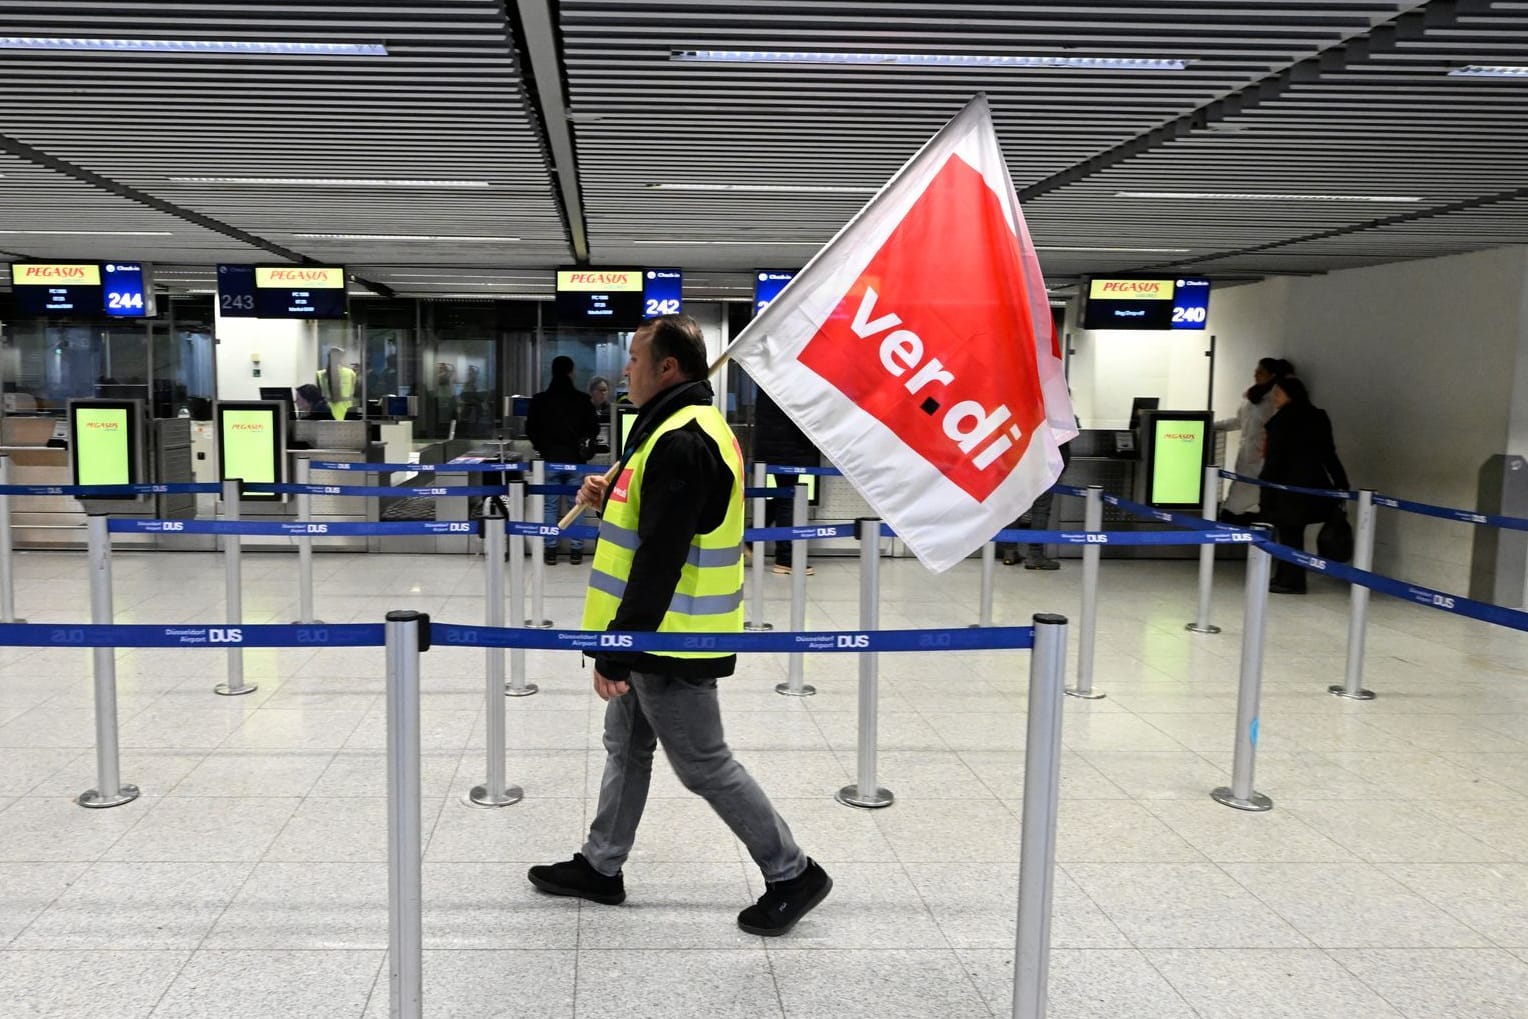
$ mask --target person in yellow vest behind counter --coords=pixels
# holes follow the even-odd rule
[[[602,508],[603,518],[585,603],[583,629],[600,631],[737,632],[742,630],[743,467],[738,442],[712,402],[703,335],[692,317],[672,315],[646,320],[633,336],[626,373],[631,402],[640,408],[612,486],[595,474],[585,479],[578,501]],[[529,868],[528,879],[540,891],[615,906],[626,899],[622,866],[630,854],[648,795],[654,751],[659,742],[685,788],[703,797],[743,843],[762,871],[766,892],[736,920],[743,931],[762,936],[784,935],[828,894],[833,883],[824,870],[804,854],[761,787],[735,759],[723,736],[716,680],[734,673],[735,655],[710,652],[637,653],[603,648],[592,652],[594,692],[607,703],[603,739],[607,754],[597,809],[584,847],[571,861]]]
[[[357,382],[357,372],[343,363],[344,349],[336,346],[329,348],[326,367],[316,372],[320,392],[329,405],[335,420],[344,420],[354,404]]]

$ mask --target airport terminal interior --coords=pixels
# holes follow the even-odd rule
[[[85,3],[0,1],[0,918],[0,1015],[50,1017],[724,1017],[1117,1019],[1528,1019],[1528,186],[1528,5],[1507,0],[1323,0],[994,3],[700,0]],[[902,166],[975,98],[983,96],[1040,268],[1077,427],[1040,549],[982,549],[936,573],[899,537],[875,543],[876,625],[865,627],[865,550],[833,528],[874,514],[855,483],[828,470],[796,505],[822,530],[782,572],[761,542],[745,572],[745,616],[784,631],[920,630],[1026,627],[1038,612],[1066,616],[1066,686],[1055,819],[1048,931],[1020,921],[1020,851],[1049,837],[1024,815],[1048,790],[1030,774],[1033,653],[1016,649],[743,656],[719,688],[727,741],[834,884],[831,894],[782,938],[744,933],[735,915],[767,890],[746,849],[661,760],[617,906],[539,894],[524,872],[580,850],[599,799],[604,708],[577,651],[435,645],[420,655],[420,941],[398,940],[386,652],[314,637],[409,609],[465,631],[578,629],[594,553],[514,535],[504,564],[489,526],[503,464],[545,481],[526,418],[560,356],[581,392],[606,384],[610,399],[582,456],[597,473],[618,459],[636,416],[622,373],[644,317],[689,314],[717,360],[768,309],[886,203]],[[1239,492],[1215,468],[1261,463],[1262,439],[1244,436],[1263,359],[1283,359],[1330,419],[1358,547],[1335,558],[1309,526],[1300,594],[1252,542],[1167,544]],[[753,464],[762,389],[741,365],[722,361],[713,398]],[[201,646],[81,647],[78,626],[103,622],[177,628]],[[241,630],[298,621],[287,647],[241,646]],[[522,800],[474,804],[500,762]],[[511,499],[512,520],[543,524],[543,506]],[[1078,493],[1101,492],[1100,524]]]

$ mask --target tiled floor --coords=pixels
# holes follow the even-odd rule
[[[1241,624],[1242,569],[1227,561],[1218,574],[1217,637],[1185,633],[1195,597],[1191,563],[1104,562],[1094,702],[1067,700],[1050,1013],[1060,1019],[1369,1019],[1525,1019],[1528,1011],[1528,639],[1384,598],[1374,601],[1366,683],[1382,696],[1367,704],[1327,696],[1343,672],[1347,592],[1317,580],[1308,598],[1272,600],[1257,786],[1276,800],[1271,814],[1243,814],[1212,803],[1207,791],[1229,779]],[[525,802],[499,811],[468,808],[460,797],[483,778],[483,651],[438,648],[424,655],[426,1013],[444,1017],[959,1017],[1009,1014],[1028,657],[1007,653],[882,657],[879,781],[898,797],[884,812],[853,811],[831,798],[855,771],[856,661],[848,655],[808,660],[809,700],[775,695],[785,662],[754,657],[722,689],[730,739],[812,853],[835,875],[835,893],[789,937],[770,943],[737,930],[733,914],[761,891],[760,878],[725,828],[660,766],[621,908],[542,898],[522,878],[527,864],[565,857],[579,846],[598,782],[600,707],[576,658],[531,652],[527,671],[542,693],[508,701],[511,780],[526,787]],[[129,650],[118,655],[123,775],[144,797],[116,810],[83,811],[70,798],[95,784],[89,652],[0,648],[0,1013],[52,1017],[370,1017],[387,1015],[384,735],[380,649],[248,651],[245,675],[261,689],[238,700],[213,696],[227,657],[222,652]],[[376,620],[388,608],[418,608],[445,622],[483,619],[481,559],[320,555],[318,610],[327,621]],[[222,566],[214,555],[118,553],[114,567],[119,622],[221,622]],[[882,626],[962,625],[977,616],[978,564],[933,578],[911,560],[884,562]],[[17,609],[36,622],[82,621],[87,605],[83,554],[29,553],[17,557]],[[1075,614],[1080,570],[1071,561],[1057,574],[999,570],[998,621],[1024,623],[1035,610]],[[294,557],[267,553],[245,557],[247,622],[284,622],[295,616]],[[809,586],[809,627],[850,627],[857,621],[857,577],[853,560],[821,560]],[[576,620],[581,571],[562,565],[549,573],[547,610],[560,623]],[[771,620],[784,623],[790,578],[768,576]]]

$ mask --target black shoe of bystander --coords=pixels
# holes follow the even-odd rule
[[[753,905],[741,911],[738,917],[738,926],[747,933],[767,937],[781,936],[789,932],[801,918],[822,901],[832,889],[832,879],[817,863],[809,858],[804,873],[787,881],[767,883],[764,895]]]

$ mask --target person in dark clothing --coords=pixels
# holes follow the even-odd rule
[[[1274,483],[1325,490],[1346,490],[1349,486],[1348,476],[1336,452],[1330,420],[1326,412],[1312,405],[1306,386],[1292,375],[1275,381],[1269,394],[1276,411],[1266,423],[1266,449],[1261,479]],[[1275,526],[1277,542],[1303,552],[1306,526],[1327,521],[1340,507],[1340,503],[1324,497],[1264,488],[1261,493],[1261,511],[1259,516]],[[1304,568],[1278,559],[1269,590],[1276,593],[1304,594],[1308,580]]]
[[[295,394],[302,411],[303,420],[334,420],[331,407],[324,398],[318,386],[310,383],[296,387]]]
[[[820,466],[821,460],[819,452],[811,441],[761,388],[757,395],[752,456],[754,461],[772,465],[806,467]],[[767,527],[790,526],[793,521],[793,501],[786,498],[770,498],[765,503],[765,521]],[[793,542],[775,542],[773,571],[778,574],[790,574],[792,567]],[[783,494],[793,495],[799,478],[794,475],[775,475],[774,479]],[[815,572],[809,564],[804,564],[805,572],[810,575]]]
[[[587,461],[587,450],[599,433],[599,421],[590,397],[574,386],[574,361],[567,356],[557,356],[552,363],[552,377],[548,389],[532,397],[526,423],[526,433],[538,455],[548,463],[581,464]],[[563,497],[544,498],[544,523],[554,527],[563,515]],[[572,471],[548,471],[545,482],[552,485],[574,484],[579,475]],[[545,540],[544,555],[547,565],[557,565],[558,537],[554,535]],[[570,562],[575,565],[582,563],[583,545],[581,538],[569,538]]]
[[[600,507],[604,518],[585,602],[584,631],[739,632],[742,628],[743,464],[737,442],[713,401],[700,327],[686,315],[650,319],[634,334],[627,370],[631,399],[640,411],[611,483],[593,474],[583,482],[579,502]],[[685,787],[703,797],[744,844],[764,876],[765,894],[736,918],[743,931],[762,936],[784,935],[831,891],[832,881],[801,849],[762,789],[734,758],[723,737],[716,680],[734,672],[736,656],[705,650],[657,653],[621,651],[603,647],[593,652],[595,693],[605,702],[604,743],[607,752],[598,805],[585,846],[570,861],[530,868],[527,879],[542,892],[616,906],[626,899],[622,867],[631,852],[648,795],[654,751],[659,743]]]

